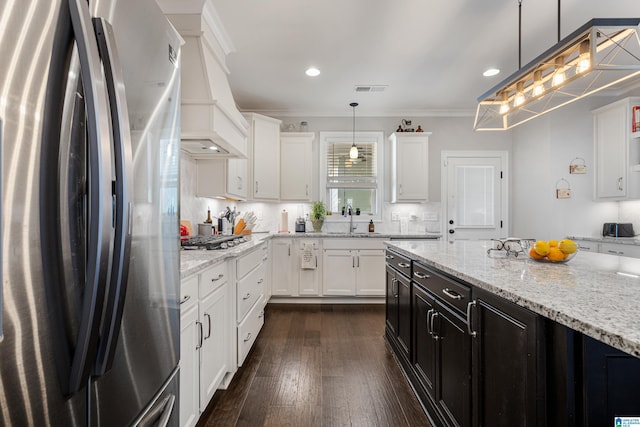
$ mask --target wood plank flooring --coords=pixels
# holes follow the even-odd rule
[[[265,324],[253,348],[244,364],[236,374],[228,390],[218,390],[197,426],[279,426],[431,426],[384,340],[384,305],[320,305],[268,304],[265,316]]]

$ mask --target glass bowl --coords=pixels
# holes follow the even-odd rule
[[[560,260],[549,259],[548,255],[540,258],[531,256],[532,249],[535,244],[535,241],[529,240],[521,240],[521,246],[523,250],[527,257],[535,261],[545,263],[565,263],[569,261],[574,258],[578,251],[577,247],[575,252],[571,254],[564,254],[564,258]]]

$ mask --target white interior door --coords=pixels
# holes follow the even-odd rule
[[[479,240],[508,237],[506,180],[507,152],[443,152],[442,189],[444,232],[447,239],[466,239]]]

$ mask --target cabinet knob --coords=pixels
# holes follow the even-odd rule
[[[454,234],[455,232],[455,230],[454,229],[450,229],[448,230],[449,234]]]

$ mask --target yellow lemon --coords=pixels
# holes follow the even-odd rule
[[[569,239],[564,239],[559,242],[559,248],[563,253],[568,254],[572,254],[576,252],[577,250],[577,244],[573,241]]]
[[[558,247],[558,241],[556,240],[549,240],[548,243],[550,247]]]
[[[562,261],[568,256],[556,247],[552,248],[551,247],[547,256],[548,259],[555,262]]]
[[[536,241],[534,245],[534,249],[537,254],[541,256],[546,256],[549,252],[550,248],[549,244],[545,241],[539,240],[541,241]]]

